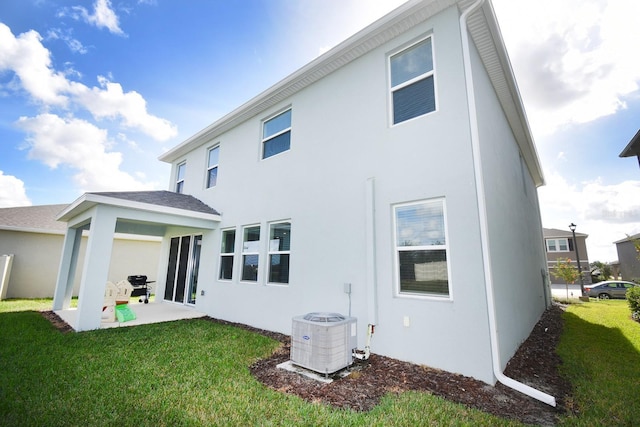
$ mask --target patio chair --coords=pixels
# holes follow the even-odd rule
[[[115,316],[116,318],[115,309],[118,290],[116,285],[109,281],[108,281],[105,288],[105,294],[104,298],[102,315],[101,320],[104,322],[115,322]]]
[[[130,300],[132,292],[134,288],[127,280],[121,280],[116,284],[117,290],[116,301],[116,305],[124,304],[128,304]]]

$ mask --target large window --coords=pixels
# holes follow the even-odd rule
[[[179,193],[183,193],[184,189],[184,184],[186,167],[186,163],[182,163],[177,166],[176,181],[175,192]]]
[[[289,283],[290,244],[291,234],[291,222],[279,222],[270,224],[269,230],[269,279],[269,283],[276,283],[285,284]]]
[[[222,233],[220,257],[220,269],[219,278],[223,280],[232,280],[234,259],[235,243],[235,237],[236,233],[234,228],[229,230],[223,230]]]
[[[288,110],[273,117],[263,122],[262,143],[262,158],[265,159],[290,149],[291,133],[291,109]]]
[[[258,279],[259,255],[260,249],[260,227],[258,224],[253,226],[247,226],[243,228],[243,238],[242,275],[241,280],[246,281],[251,281],[256,282]]]
[[[392,103],[393,125],[434,111],[436,107],[435,102],[434,71],[432,49],[432,39],[430,37],[417,43],[390,57],[390,86]]]
[[[219,154],[219,146],[211,148],[208,153],[207,181],[207,188],[214,187],[217,183],[218,170]]]
[[[573,243],[571,239],[563,238],[557,239],[546,239],[547,252],[566,252],[573,251],[572,244]]]
[[[448,297],[450,292],[447,258],[447,244],[445,218],[445,207],[444,200],[437,199],[394,206],[396,263],[398,285],[400,294],[411,294],[433,296]]]

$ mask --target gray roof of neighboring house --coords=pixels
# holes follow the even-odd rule
[[[0,229],[9,230],[38,232],[64,232],[66,229],[66,224],[56,220],[57,215],[67,207],[67,204],[56,204],[52,205],[45,205],[16,207],[0,208]]]
[[[638,131],[628,144],[620,154],[619,157],[623,157],[640,156],[640,129]]]
[[[96,192],[86,193],[100,196],[113,198],[130,201],[174,208],[209,214],[220,215],[217,211],[198,199],[190,195],[168,191],[132,191],[130,192]]]
[[[629,236],[629,235],[625,238],[614,242],[614,244],[625,243],[623,242],[628,242],[640,239],[640,233],[633,235]]]
[[[572,237],[573,233],[569,230],[551,229],[543,228],[543,234],[544,238],[555,238]],[[588,237],[588,234],[576,232],[576,237]]]

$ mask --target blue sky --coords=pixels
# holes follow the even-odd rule
[[[159,155],[275,83],[399,5],[403,0],[91,0],[9,0],[0,2],[0,207],[72,202],[84,192],[168,188],[169,166],[156,160]],[[587,233],[590,260],[614,261],[617,257],[613,242],[640,231],[640,169],[635,159],[617,157],[640,127],[640,57],[636,54],[640,28],[635,21],[640,14],[640,2],[633,0],[541,0],[532,2],[493,0],[534,136],[547,183],[539,192],[544,227],[566,229],[570,222],[578,224],[578,232]]]

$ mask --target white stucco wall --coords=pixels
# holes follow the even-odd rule
[[[6,296],[8,298],[51,298],[54,294],[64,236],[60,234],[53,234],[3,230],[0,233],[0,253],[11,253],[15,255]],[[132,274],[145,274],[149,276],[150,280],[154,280],[158,267],[160,243],[157,239],[153,240],[146,239],[142,240],[127,238],[116,238],[114,242],[114,247],[109,272],[109,280],[115,282],[125,279]],[[87,238],[83,236],[79,257],[78,265],[83,266]],[[75,275],[73,296],[78,296],[81,272]]]
[[[204,201],[222,213],[220,228],[236,227],[235,273],[232,281],[218,281],[220,230],[204,233],[200,270],[200,288],[206,295],[198,296],[196,307],[212,316],[290,334],[292,316],[312,311],[334,311],[348,314],[349,298],[344,292],[344,283],[352,283],[352,314],[358,318],[359,346],[363,347],[373,289],[367,279],[367,181],[374,178],[375,237],[376,245],[374,268],[377,284],[378,321],[372,344],[373,352],[456,372],[493,382],[471,147],[457,10],[453,8],[374,50],[270,109],[193,151],[173,164],[187,161],[185,191]],[[394,261],[392,211],[393,204],[442,197],[446,201],[451,277],[451,299],[398,297]],[[434,113],[394,126],[389,125],[387,66],[389,53],[427,34],[433,34],[438,109]],[[268,222],[292,220],[290,284],[283,286],[265,284]],[[261,120],[292,105],[292,149],[266,160],[260,160]],[[243,225],[261,224],[262,239],[261,264],[258,283],[239,282]],[[206,149],[220,144],[218,186],[205,190]],[[166,260],[168,248],[165,240],[161,257]]]
[[[543,280],[543,273],[546,269],[546,259],[543,242],[537,190],[497,99],[477,52],[473,49],[472,55],[479,126],[482,168],[485,184],[491,265],[495,297],[497,328],[499,332],[500,356],[503,369],[519,346],[529,335],[547,305],[549,291]]]

